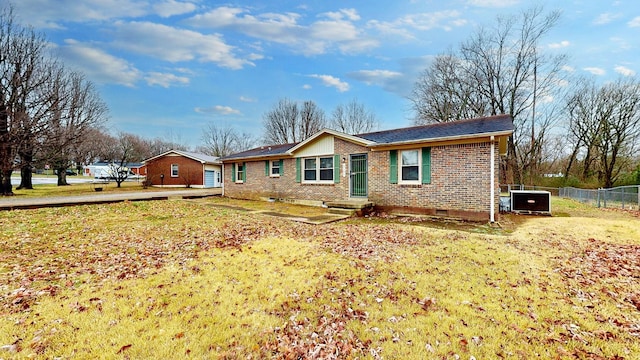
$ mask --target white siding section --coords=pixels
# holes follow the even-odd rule
[[[324,155],[330,155],[334,154],[334,136],[327,135],[319,138],[303,147],[303,148],[295,152],[294,157],[308,157]]]

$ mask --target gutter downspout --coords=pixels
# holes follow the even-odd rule
[[[494,136],[491,136],[490,141],[491,144],[490,149],[491,153],[490,158],[491,158],[490,163],[491,161],[490,168],[490,177],[491,175],[490,184],[490,222],[493,223],[495,222],[495,213],[494,215],[495,209],[495,151]]]

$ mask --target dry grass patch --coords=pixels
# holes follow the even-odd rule
[[[340,358],[463,358],[528,358],[635,359],[640,355],[637,330],[640,318],[634,296],[638,291],[638,219],[628,215],[593,217],[600,213],[587,208],[576,212],[562,202],[553,204],[568,216],[579,213],[581,217],[520,217],[504,220],[508,231],[485,233],[484,228],[459,230],[431,227],[424,223],[364,219],[314,226],[219,207],[203,206],[214,200],[126,203],[0,213],[0,347],[0,358],[176,358]]]
[[[64,186],[59,186],[55,184],[44,184],[34,185],[32,189],[13,189],[14,196],[19,197],[40,197],[63,196],[70,196],[90,194],[95,194],[94,184],[89,183],[74,183]],[[167,189],[159,188],[155,188],[151,187],[146,189],[142,186],[142,182],[127,181],[122,183],[120,189],[115,182],[110,182],[105,186],[104,184],[102,192],[109,192],[144,191],[162,191]]]

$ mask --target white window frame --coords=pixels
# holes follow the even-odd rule
[[[302,183],[317,184],[333,184],[335,180],[334,167],[335,167],[333,154],[326,156],[322,156],[310,157],[302,158],[301,175]],[[306,180],[306,171],[311,169],[306,169],[306,160],[313,159],[315,160],[315,180]],[[330,169],[332,176],[331,180],[320,180],[320,170],[326,170]],[[326,159],[331,159],[331,168],[320,168],[321,159]]]
[[[269,176],[272,177],[280,177],[280,160],[270,160],[269,172]],[[276,169],[277,167],[278,171],[277,173],[273,173],[274,169]]]
[[[408,149],[406,150],[402,150],[398,151],[398,184],[414,185],[418,185],[422,184],[422,149]],[[417,165],[406,165],[409,166],[417,166],[418,178],[417,180],[404,180],[402,175],[404,175],[402,171],[405,166],[403,163],[403,158],[402,154],[406,152],[417,152]]]
[[[179,164],[175,163],[173,164],[171,164],[171,169],[170,174],[171,172],[171,177],[176,178],[174,177],[179,177]]]
[[[245,177],[241,175],[246,171],[246,170],[242,163],[236,163],[235,170],[236,174],[235,175],[235,182],[238,183],[242,183],[244,182],[243,178]]]

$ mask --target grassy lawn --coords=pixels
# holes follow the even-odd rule
[[[194,201],[153,201],[0,212],[0,358],[68,358],[138,359],[159,358],[282,359],[312,358],[321,359],[501,359],[560,358],[575,359],[640,359],[640,220],[637,213],[595,209],[567,200],[553,199],[554,217],[504,216],[499,227],[386,216],[354,219],[317,227],[235,209],[271,209],[284,212],[306,211],[290,205],[234,201],[219,198]]]
[[[36,197],[59,196],[69,196],[89,194],[95,193],[95,186],[91,183],[74,183],[66,186],[59,186],[55,184],[43,184],[33,185],[34,189],[27,190],[23,189],[18,190],[14,187],[13,191],[15,197]],[[132,181],[126,181],[122,183],[120,188],[118,188],[116,182],[112,181],[103,186],[103,192],[141,191],[157,191],[168,190],[165,188],[154,188],[156,187],[143,188],[142,182]]]

